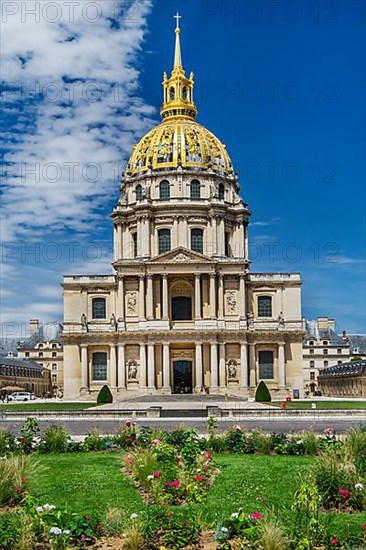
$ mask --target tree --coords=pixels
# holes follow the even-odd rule
[[[97,399],[97,403],[104,404],[113,402],[113,397],[111,392],[108,386],[104,385],[99,392]]]
[[[264,381],[261,381],[258,386],[256,392],[255,397],[255,401],[258,402],[271,402],[271,396],[267,386],[266,385]]]

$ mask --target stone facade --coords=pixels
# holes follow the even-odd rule
[[[116,396],[151,393],[198,393],[206,389],[211,393],[253,396],[259,380],[265,380],[275,398],[282,398],[297,388],[302,395],[303,379],[302,349],[303,331],[300,294],[301,280],[298,273],[251,273],[248,252],[248,227],[250,212],[240,195],[239,182],[225,147],[217,137],[195,121],[197,109],[193,102],[193,75],[186,77],[180,58],[180,29],[177,27],[174,67],[170,78],[164,75],[164,101],[161,113],[164,121],[146,135],[134,149],[122,182],[120,198],[111,215],[114,228],[114,254],[112,274],[104,276],[64,276],[64,397],[71,399],[80,395],[95,395],[105,383]]]
[[[366,361],[353,361],[353,362],[342,364],[324,369],[319,374],[319,387],[323,395],[329,397],[366,398]]]

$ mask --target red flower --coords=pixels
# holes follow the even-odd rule
[[[203,476],[197,475],[195,478],[197,482],[198,480],[198,482],[203,480],[204,479]]]
[[[26,483],[26,478],[22,478],[21,481],[23,484]]]
[[[210,460],[212,455],[211,456],[211,451],[207,450],[206,450],[204,454],[204,458],[206,461]]]
[[[345,489],[341,489],[340,488],[339,493],[344,499],[344,500],[348,500],[350,498],[351,494],[351,492]]]
[[[134,440],[130,437],[128,437],[128,439],[127,437],[125,441],[127,442],[131,442]]]
[[[22,488],[21,487],[17,487],[16,490],[16,492],[21,493],[22,492]]]
[[[174,480],[176,481],[171,482],[171,486],[176,487],[178,487],[180,485],[180,481],[178,480]]]
[[[96,528],[99,530],[102,530],[103,529],[103,525],[99,524],[99,526],[98,524]]]
[[[250,439],[246,439],[246,443],[249,444],[253,441]]]
[[[361,528],[366,530],[366,523],[364,524],[363,525],[362,523]]]
[[[260,519],[262,517],[260,513],[258,512],[253,512],[250,517],[253,519]]]
[[[159,478],[161,477],[161,473],[157,471],[153,472],[153,477],[155,478]]]
[[[336,545],[339,543],[339,539],[335,537],[334,537],[330,540],[331,544]]]
[[[24,437],[23,436],[22,441],[25,443],[29,442],[28,441],[28,439]]]

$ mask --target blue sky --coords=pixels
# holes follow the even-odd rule
[[[229,2],[189,0],[180,3],[169,0],[122,3],[107,0],[90,3],[98,6],[71,13],[60,0],[59,9],[35,15],[23,11],[25,2],[2,2],[2,68],[5,135],[3,146],[4,176],[2,186],[2,305],[3,337],[22,334],[30,317],[37,317],[45,321],[62,319],[61,281],[63,273],[109,273],[112,248],[112,225],[108,215],[118,198],[119,177],[134,143],[159,120],[162,72],[171,70],[174,38],[174,12],[181,11],[183,61],[186,71],[195,71],[195,99],[199,109],[198,121],[215,133],[226,145],[240,177],[242,195],[252,211],[250,252],[254,271],[301,271],[303,279],[303,315],[308,318],[324,315],[336,318],[338,331],[365,333],[365,320],[365,5],[362,1],[318,2]]]

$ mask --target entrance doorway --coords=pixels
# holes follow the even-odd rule
[[[177,361],[173,363],[173,381],[174,385],[173,392],[176,394],[192,394],[192,362],[188,361]]]
[[[172,321],[179,320],[192,320],[192,301],[190,297],[182,296],[177,296],[172,298]]]

